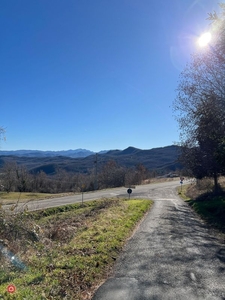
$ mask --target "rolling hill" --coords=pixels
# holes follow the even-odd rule
[[[179,153],[179,146],[172,145],[165,147],[155,148],[148,150],[143,150],[133,147],[129,147],[123,150],[111,150],[105,153],[104,151],[101,153],[97,154],[97,165],[99,169],[108,161],[113,160],[118,164],[122,166],[131,168],[141,164],[150,170],[155,170],[162,174],[167,172],[174,171],[181,168],[181,165],[177,161]],[[59,170],[64,170],[73,173],[86,173],[91,169],[95,168],[96,154],[86,149],[86,154],[89,153],[89,155],[82,157],[77,157],[75,158],[70,156],[73,150],[65,151],[61,151],[65,155],[54,155],[50,156],[49,153],[40,153],[36,156],[27,150],[18,155],[18,152],[14,152],[14,155],[3,155],[0,151],[0,168],[8,161],[15,162],[19,165],[25,166],[30,172],[35,173],[42,171],[49,175],[54,174]]]

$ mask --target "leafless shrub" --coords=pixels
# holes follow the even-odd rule
[[[1,205],[0,210],[0,262],[5,271],[5,272],[11,268],[22,269],[26,269],[25,264],[18,258],[24,255],[32,243],[35,243],[39,238],[37,226],[33,220],[27,215],[26,209],[18,211],[18,203],[17,205],[11,206],[10,209],[4,209]]]

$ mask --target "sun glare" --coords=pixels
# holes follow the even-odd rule
[[[198,41],[198,45],[201,47],[204,47],[208,45],[211,40],[212,37],[210,32],[207,32],[203,34],[199,37]]]

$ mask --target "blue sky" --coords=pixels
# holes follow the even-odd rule
[[[0,104],[1,113],[0,126],[6,127],[6,142],[1,142],[1,150],[33,149],[44,150],[62,150],[84,148],[94,151],[114,149],[124,149],[129,146],[146,149],[170,145],[179,140],[178,126],[172,114],[172,103],[175,97],[179,75],[193,52],[197,51],[196,42],[199,35],[209,28],[208,13],[218,9],[218,0],[71,0],[7,0],[0,2]]]

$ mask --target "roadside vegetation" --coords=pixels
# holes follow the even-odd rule
[[[179,187],[179,194],[198,214],[211,226],[216,229],[225,234],[225,180],[223,176],[219,181],[219,193],[218,191],[215,193],[213,180],[211,180],[208,178],[203,179],[189,185],[182,186],[182,192]]]
[[[137,199],[130,200],[117,198],[112,198],[78,204],[64,206],[31,213],[24,211],[18,214],[13,214],[13,207],[9,213],[0,209],[0,262],[1,266],[0,273],[0,299],[34,299],[91,299],[93,293],[100,284],[111,274],[114,264],[126,241],[130,236],[138,223],[151,206],[153,201]],[[17,292],[10,294],[6,288],[11,284],[15,285]]]

